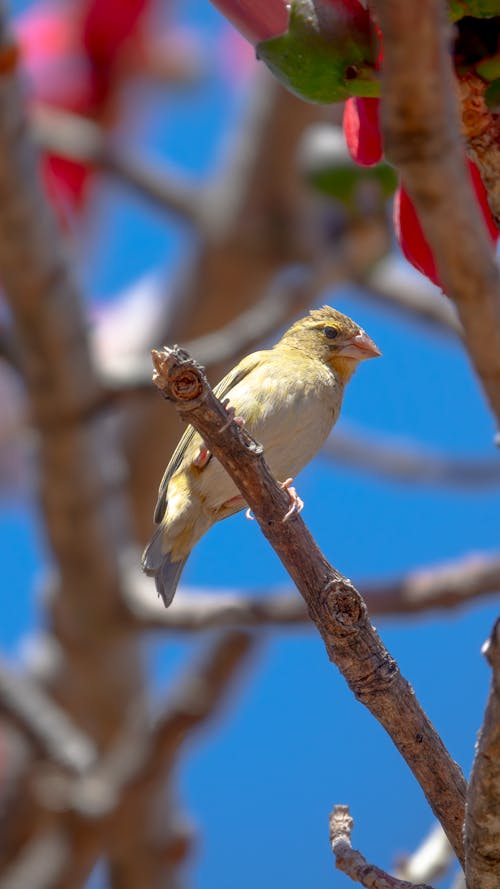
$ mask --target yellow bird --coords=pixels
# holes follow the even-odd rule
[[[325,306],[293,324],[272,349],[259,351],[249,355],[227,374],[214,390],[219,399],[228,399],[232,409],[243,418],[247,429],[264,447],[264,456],[274,475],[288,487],[292,479],[318,452],[339,416],[345,387],[360,361],[381,355],[380,351],[368,335],[352,320],[331,307]],[[175,450],[161,482],[154,518],[159,527],[142,555],[142,567],[146,574],[154,576],[157,590],[167,608],[172,600],[185,562],[196,543],[214,523],[245,508],[246,504],[234,483],[192,427],[188,427]],[[303,506],[295,494],[292,511]]]

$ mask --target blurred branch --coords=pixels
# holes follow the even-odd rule
[[[118,741],[87,774],[75,780],[66,779],[64,786],[56,775],[53,791],[49,779],[44,782],[45,804],[59,812],[59,823],[71,853],[62,863],[59,873],[50,885],[52,889],[79,886],[100,854],[107,849],[118,873],[120,860],[127,859],[130,867],[126,887],[165,885],[165,872],[178,865],[178,860],[168,859],[167,839],[162,831],[157,839],[165,844],[151,855],[154,840],[144,844],[142,833],[136,831],[137,819],[148,818],[151,793],[161,787],[166,773],[171,771],[179,752],[196,731],[219,711],[234,680],[254,649],[254,640],[247,634],[240,632],[227,632],[214,640],[206,652],[189,667],[184,677],[175,686],[151,729],[141,718],[135,720]],[[141,848],[141,859],[131,860],[128,852]],[[180,849],[172,847],[173,857]]]
[[[366,430],[352,432],[343,428],[337,429],[327,440],[322,451],[323,456],[365,472],[378,474],[390,480],[413,484],[437,485],[461,489],[485,487],[490,491],[492,486],[500,484],[500,461],[498,457],[487,459],[456,458],[431,452],[417,446],[393,439],[378,439],[371,433]]]
[[[50,540],[69,596],[78,598],[84,585],[86,597],[90,588],[97,608],[105,608],[116,593],[113,551],[102,509],[107,486],[93,457],[94,449],[103,443],[101,435],[80,429],[78,419],[97,398],[98,386],[88,351],[87,328],[78,290],[71,274],[56,224],[43,195],[37,174],[37,159],[29,138],[23,111],[23,95],[13,71],[2,71],[0,82],[0,275],[11,310],[23,359],[23,367],[35,423],[39,433],[43,499]],[[0,53],[7,53],[12,45],[6,22],[0,11]],[[87,567],[82,579],[81,564]]]
[[[62,831],[55,829],[42,832],[34,837],[28,844],[16,861],[6,869],[0,879],[0,889],[53,889],[62,871],[70,857],[70,849]]]
[[[463,142],[461,137],[456,95],[457,91],[449,53],[450,25],[446,18],[446,9],[441,0],[425,0],[417,6],[390,0],[374,0],[374,6],[384,38],[382,122],[386,155],[398,168],[415,206],[435,258],[444,288],[455,304],[463,327],[465,344],[496,418],[500,423],[500,298],[499,271],[472,190],[466,170]]]
[[[432,880],[440,880],[450,867],[454,857],[452,848],[440,824],[435,824],[420,846],[410,855],[398,862],[397,876],[415,883]]]
[[[11,37],[2,3],[0,17],[0,277],[12,315],[37,442],[41,508],[55,567],[57,593],[51,601],[47,617],[57,651],[53,672],[47,680],[55,700],[102,752],[116,735],[130,704],[142,698],[143,676],[136,641],[120,631],[116,620],[121,604],[118,551],[127,541],[127,511],[122,498],[123,462],[113,440],[114,430],[105,416],[89,418],[89,412],[101,393],[88,347],[88,326],[78,288],[73,279],[60,234],[38,179],[38,158],[31,141],[25,114],[25,94],[17,74],[18,53]],[[8,866],[44,817],[43,805],[35,796],[33,774],[36,764],[20,780],[22,793],[12,794],[2,812],[1,866]]]
[[[310,614],[323,638],[329,658],[337,665],[357,699],[363,703],[388,732],[421,786],[433,811],[442,824],[459,860],[463,859],[462,827],[464,815],[465,781],[459,768],[449,755],[440,738],[420,706],[412,688],[404,678],[370,622],[364,601],[352,584],[326,561],[299,515],[295,514],[286,522],[282,522],[289,509],[289,495],[274,479],[264,461],[262,447],[234,423],[227,424],[227,413],[210,388],[201,368],[178,349],[154,353],[155,383],[165,396],[173,401],[180,416],[193,425],[240,490],[264,533],[305,599]],[[182,379],[182,395],[177,387],[177,379]]]
[[[367,274],[358,281],[360,287],[366,291],[368,298],[375,299],[383,305],[400,311],[412,320],[419,320],[442,333],[463,336],[463,330],[458,318],[455,306],[432,284],[422,276],[402,266],[401,260],[389,255],[374,266]]]
[[[352,880],[369,889],[432,889],[427,884],[419,883],[412,883],[393,877],[373,864],[369,864],[360,852],[352,848],[351,841],[351,834],[354,823],[349,811],[349,807],[344,805],[335,805],[329,820],[331,848],[336,860],[336,867],[349,876]]]
[[[29,677],[16,675],[4,664],[0,662],[0,713],[4,714],[26,734],[40,752],[64,769],[69,769],[78,773],[87,770],[96,758],[97,753],[91,740],[74,725],[68,715]]]
[[[309,619],[304,601],[292,591],[267,589],[253,593],[240,590],[201,592],[184,588],[184,595],[177,594],[173,604],[167,609],[154,597],[151,581],[139,572],[137,565],[137,554],[133,553],[132,564],[127,568],[126,601],[132,625],[144,630],[168,629],[173,631],[192,632],[227,626],[280,626],[309,625]],[[371,614],[379,616],[396,616],[421,613],[431,610],[458,607],[482,597],[500,593],[500,557],[477,554],[439,565],[414,570],[393,581],[368,581],[363,586],[365,600]]]
[[[498,879],[500,871],[500,619],[498,619],[488,640],[483,647],[483,652],[492,670],[491,687],[483,723],[477,744],[475,757],[468,788],[464,830],[465,836],[465,866],[466,884],[469,889],[495,889],[498,885]]]
[[[160,208],[195,226],[199,226],[201,219],[201,210],[205,196],[203,186],[187,180],[180,171],[168,168],[164,163],[160,169],[156,169],[152,162],[145,163],[141,158],[133,157],[112,141],[102,126],[88,119],[51,106],[36,105],[32,112],[32,120],[36,142],[46,151],[99,168],[115,177],[119,181]]]
[[[309,305],[327,277],[331,280],[329,263],[317,264],[313,269],[300,264],[287,266],[277,273],[259,300],[218,330],[186,342],[182,347],[195,354],[200,362],[209,366],[232,362],[243,353],[250,351],[275,332],[301,310]],[[135,362],[131,373],[129,366],[123,366],[118,373],[101,373],[102,384],[108,387],[111,400],[119,399],[137,391],[153,392],[151,385],[151,360],[148,354],[139,365]]]

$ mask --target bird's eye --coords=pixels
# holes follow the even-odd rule
[[[324,334],[327,338],[332,339],[336,338],[338,334],[338,330],[332,327],[328,326],[324,328]]]

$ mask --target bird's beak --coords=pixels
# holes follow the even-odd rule
[[[364,330],[360,330],[357,334],[345,342],[338,351],[337,354],[346,357],[352,358],[358,361],[381,356],[381,352],[370,337],[366,333]]]

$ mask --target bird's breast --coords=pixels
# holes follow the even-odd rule
[[[319,362],[305,362],[305,367],[298,367],[296,363],[287,368],[281,361],[255,370],[229,393],[231,406],[244,418],[247,430],[264,446],[264,456],[277,480],[283,481],[290,476],[295,476],[319,451],[339,415],[343,393],[343,387],[330,370]],[[199,492],[208,509],[215,509],[238,493],[236,487],[216,460],[212,460],[199,475]]]

